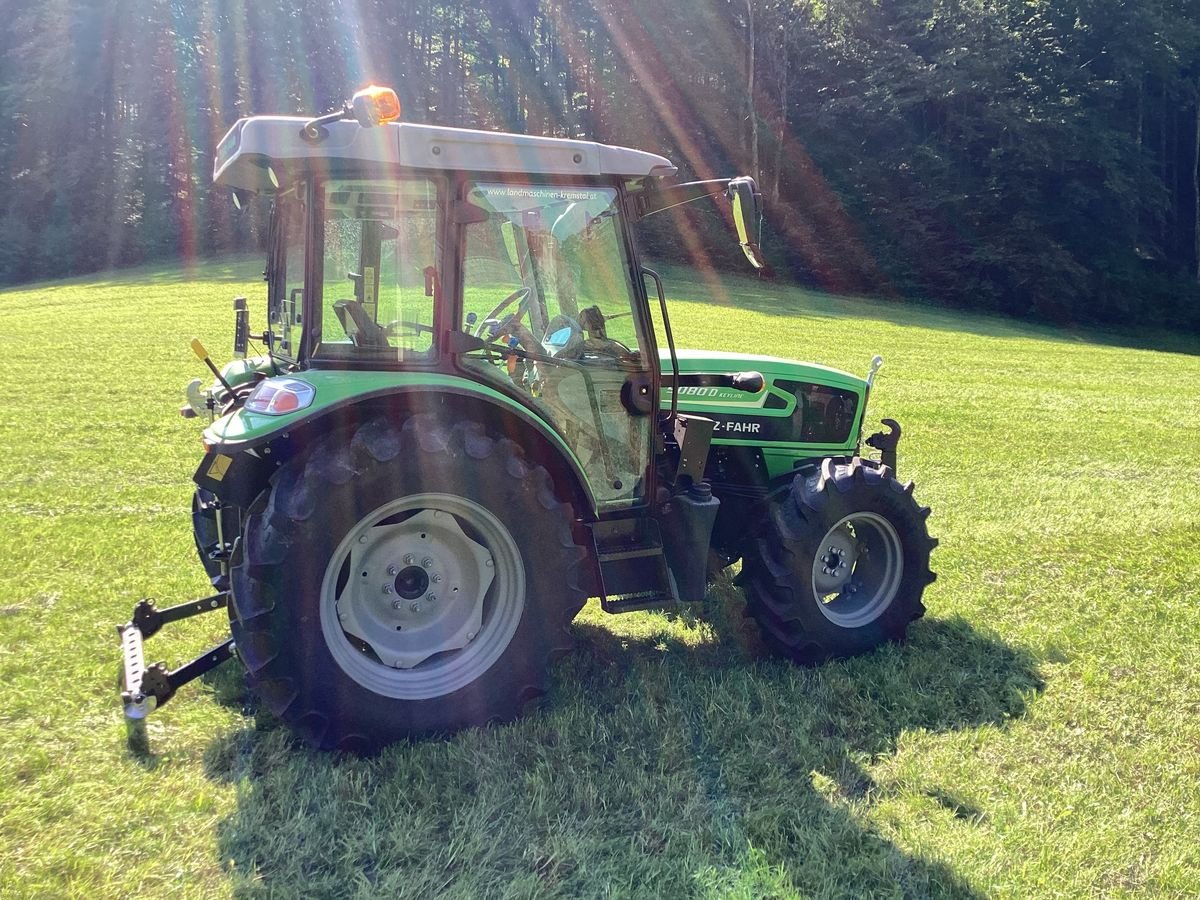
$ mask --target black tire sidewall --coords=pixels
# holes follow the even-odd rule
[[[290,717],[326,717],[329,733],[318,742],[339,744],[352,734],[374,745],[401,737],[446,732],[493,720],[509,721],[544,690],[547,652],[564,641],[565,627],[583,600],[568,584],[567,571],[580,555],[560,509],[548,509],[534,467],[525,462],[511,442],[493,439],[492,453],[481,459],[466,455],[461,440],[430,448],[406,427],[402,452],[394,459],[382,462],[360,452],[353,455],[354,471],[339,485],[311,471],[324,465],[316,457],[300,472],[301,462],[279,474],[267,527],[275,532],[272,541],[287,544],[280,563],[258,573],[257,588],[271,611],[269,629],[276,647],[268,675],[288,678],[297,695]],[[395,498],[429,492],[461,495],[488,509],[510,533],[525,572],[525,593],[519,622],[505,650],[476,681],[450,693],[423,700],[394,699],[369,690],[344,671],[330,651],[321,624],[322,583],[340,543],[357,523]],[[320,482],[321,497],[311,504],[303,494]]]
[[[809,603],[801,608],[811,612],[804,617],[804,627],[827,647],[834,644],[850,653],[863,652],[885,641],[902,636],[908,624],[915,616],[914,604],[918,604],[924,588],[924,575],[928,562],[928,552],[925,548],[925,529],[915,507],[903,493],[889,488],[887,481],[851,481],[851,487],[843,494],[836,485],[826,490],[826,501],[801,543],[803,551],[798,563],[798,594]],[[812,587],[812,568],[825,536],[843,517],[862,512],[872,512],[881,516],[894,528],[900,543],[903,568],[897,590],[886,608],[873,620],[858,627],[846,627],[829,620],[820,609],[821,602]]]
[[[931,545],[921,508],[887,470],[861,465],[831,467],[828,477],[797,478],[790,492],[777,502],[758,544],[758,557],[749,581],[750,611],[760,622],[770,645],[804,663],[864,653],[888,641],[902,639],[910,622],[925,613],[921,600],[925,585],[932,577],[928,567]],[[892,525],[899,540],[903,568],[897,589],[889,604],[872,620],[857,627],[845,627],[824,615],[812,583],[813,565],[826,535],[843,517],[862,512],[876,513]]]

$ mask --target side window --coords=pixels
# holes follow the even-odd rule
[[[562,189],[482,183],[469,192],[468,201],[488,214],[484,219],[468,226],[464,279],[464,313],[468,330],[477,331],[486,320],[514,313],[520,308],[522,321],[547,351],[560,356],[564,348],[554,341],[570,334],[572,356],[581,355],[584,348],[633,361],[639,359],[639,343],[631,307],[632,296],[622,240],[617,227],[616,193],[610,189]]]
[[[268,236],[268,256],[265,274],[268,285],[268,327],[273,337],[272,353],[287,358],[296,358],[299,348],[305,270],[304,213],[301,199],[303,186],[289,191],[277,199],[271,213]]]
[[[323,186],[324,219],[321,340],[316,355],[328,358],[362,358],[398,361],[430,353],[433,343],[434,294],[438,287],[437,204],[436,186],[427,180],[355,180],[331,180]]]
[[[283,356],[295,357],[298,349],[303,302],[306,253],[304,227],[304,212],[301,198],[294,198],[285,205],[284,230],[284,242],[286,266],[286,276],[283,282],[283,292],[275,309],[271,327],[278,337],[278,349]]]

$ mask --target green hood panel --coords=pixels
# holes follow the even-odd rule
[[[230,385],[235,387],[252,381],[257,375],[261,374],[269,376],[275,373],[276,365],[269,355],[240,359],[234,359],[224,365],[221,370],[221,374]]]
[[[765,389],[756,395],[722,386],[681,386],[678,406],[680,411],[712,418],[716,422],[712,444],[761,448],[770,469],[789,468],[795,459],[853,452],[858,444],[867,391],[866,380],[825,366],[765,356],[707,351],[682,350],[677,352],[681,374],[724,374],[753,371],[764,375]],[[660,359],[664,373],[670,375],[670,354],[661,352]],[[670,387],[663,389],[661,401],[665,407],[671,400]]]
[[[717,351],[679,349],[677,355],[681,373],[732,373],[746,371],[756,371],[762,373],[770,382],[772,375],[792,380],[823,384],[856,391],[865,390],[866,381],[852,374],[818,364],[793,361],[775,357]],[[660,363],[663,373],[669,373],[672,367],[668,350],[660,349]]]
[[[255,442],[287,429],[332,407],[366,395],[406,388],[452,391],[476,395],[526,416],[530,412],[496,389],[466,378],[423,372],[308,370],[286,376],[308,383],[316,389],[315,401],[307,408],[284,416],[271,416],[243,410],[214,422],[205,432],[205,440],[211,444]],[[705,351],[680,350],[678,355],[681,372],[729,373],[754,370],[763,374],[769,384],[766,393],[781,393],[772,383],[782,380],[828,385],[861,394],[865,393],[866,381],[831,368],[770,357]],[[740,407],[748,412],[761,404],[763,396],[714,387],[704,398],[681,394],[679,407],[687,412]],[[268,373],[272,365],[268,357],[233,361],[224,368],[224,374],[234,383],[246,382],[257,372]],[[764,414],[791,415],[796,399],[785,394],[792,407],[778,410],[762,410]],[[664,371],[670,372],[669,356],[661,354]],[[664,403],[669,403],[670,389],[664,391]]]

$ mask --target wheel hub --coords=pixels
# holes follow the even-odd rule
[[[394,590],[401,599],[413,600],[426,594],[429,586],[429,577],[423,568],[416,566],[409,566],[396,574],[394,582]],[[396,567],[389,567],[389,574]]]
[[[824,536],[813,559],[812,584],[818,607],[824,616],[841,627],[854,628],[866,625],[878,618],[888,607],[898,591],[904,568],[901,542],[896,529],[887,518],[875,512],[861,511],[841,518]]]
[[[814,584],[819,594],[837,593],[851,578],[858,555],[858,544],[848,528],[841,526],[830,531],[822,543],[822,549],[814,564]]]
[[[439,509],[423,509],[400,522],[360,523],[358,539],[350,542],[346,583],[335,604],[343,633],[366,645],[385,666],[409,670],[438,654],[465,648],[481,629],[485,597],[494,577],[494,562],[488,548],[469,537],[453,514]]]

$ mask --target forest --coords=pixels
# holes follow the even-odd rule
[[[447,2],[379,0],[49,0],[7,6],[0,47],[0,283],[53,278],[160,259],[190,260],[259,246],[264,228],[262,212],[240,212],[210,184],[214,147],[231,124],[245,114],[325,113],[369,81],[397,89],[408,121],[585,138],[661,152],[679,164],[683,179],[754,174],[765,196],[762,242],[772,277],[845,294],[904,298],[1066,324],[1144,325],[1200,331],[1200,31],[1195,0],[485,0]],[[737,264],[716,212],[690,207],[642,235],[654,255],[724,268]]]

